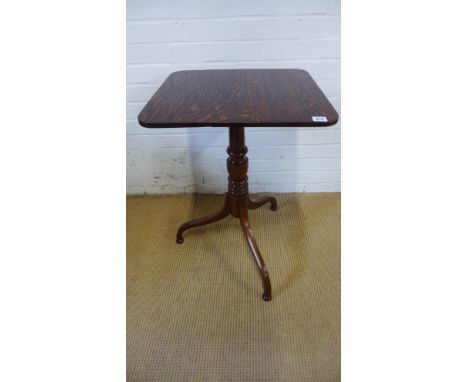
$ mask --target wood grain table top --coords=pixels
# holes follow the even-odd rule
[[[271,127],[278,126],[329,126],[338,122],[338,114],[312,78],[306,71],[297,69],[233,69],[229,70],[196,70],[180,71],[172,73],[148,102],[139,115],[138,120],[142,126],[152,128],[215,126]]]

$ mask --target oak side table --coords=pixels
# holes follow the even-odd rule
[[[142,110],[138,117],[139,124],[148,128],[168,128],[213,126],[229,127],[229,144],[227,152],[228,189],[222,209],[205,217],[189,221],[181,225],[177,232],[176,242],[180,244],[184,242],[183,233],[188,229],[216,222],[230,215],[239,219],[242,229],[260,273],[264,291],[263,296],[264,301],[271,301],[271,285],[268,272],[253,234],[249,221],[248,210],[258,208],[269,202],[271,211],[277,210],[277,200],[273,197],[266,197],[254,202],[249,198],[248,185],[248,162],[244,131],[244,127],[321,127],[333,125],[338,121],[338,115],[310,75],[306,71],[297,69],[237,69],[233,70],[193,70],[174,72],[164,82]]]

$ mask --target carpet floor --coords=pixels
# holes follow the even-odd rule
[[[176,229],[187,220],[205,215],[223,206],[223,195],[182,195],[147,197],[128,197],[127,202],[127,381],[340,381],[340,193],[318,193],[313,194],[277,194],[278,211],[271,212],[268,205],[249,211],[250,222],[270,275],[273,299],[268,302],[263,302],[261,279],[237,219],[230,217],[210,225],[185,231],[185,243],[178,245],[175,241]],[[253,200],[262,195],[252,195]]]

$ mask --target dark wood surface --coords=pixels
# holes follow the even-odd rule
[[[296,69],[234,69],[232,70],[195,70],[174,72],[165,81],[143,109],[138,117],[139,123],[145,127],[156,127],[160,128],[210,126],[272,126],[327,126],[335,124],[339,116],[307,71]],[[327,122],[314,122],[312,116],[325,117]]]

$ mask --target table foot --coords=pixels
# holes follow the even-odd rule
[[[262,296],[265,301],[271,300],[271,285],[268,271],[260,253],[259,249],[253,234],[248,217],[248,205],[246,201],[239,203],[240,221],[242,229],[251,251],[254,258],[256,264],[259,270],[263,286],[264,292]]]
[[[229,215],[229,209],[226,200],[225,201],[223,207],[221,210],[205,217],[188,221],[181,225],[177,232],[176,241],[179,244],[184,243],[183,232],[189,229],[205,225],[216,222],[224,218]]]
[[[256,209],[266,204],[267,203],[271,203],[270,208],[270,210],[275,211],[277,210],[277,202],[276,198],[272,197],[264,197],[257,201],[248,200],[248,209]]]
[[[272,294],[268,295],[264,293],[263,293],[262,297],[264,301],[270,301],[272,299],[271,295]]]

